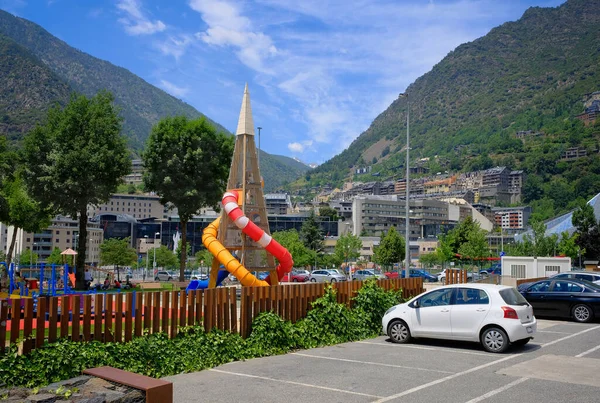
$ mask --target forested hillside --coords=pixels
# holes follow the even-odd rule
[[[411,162],[426,157],[431,158],[425,164],[432,172],[476,170],[498,165],[524,169],[528,175],[525,191],[525,202],[532,204],[542,216],[547,217],[569,208],[577,197],[586,198],[600,191],[600,131],[598,123],[586,127],[575,117],[583,112],[585,102],[590,100],[590,94],[600,90],[600,8],[585,0],[570,0],[558,8],[530,8],[518,21],[506,23],[494,29],[484,37],[458,47],[407,89],[411,112]],[[345,179],[351,178],[355,167],[372,166],[372,173],[380,172],[378,177],[364,176],[356,179],[370,180],[402,177],[405,143],[407,98],[400,98],[374,120],[371,126],[355,140],[349,148],[310,173],[308,185],[339,184]],[[561,161],[561,155],[568,147],[584,147],[588,156],[571,162]],[[517,139],[516,132],[530,130],[544,135]]]

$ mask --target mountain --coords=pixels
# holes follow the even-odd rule
[[[124,133],[134,154],[142,149],[153,125],[162,117],[180,115],[196,118],[204,115],[191,106],[143,80],[129,71],[75,49],[34,23],[0,10],[0,132],[17,141],[36,124],[42,122],[49,107],[55,104],[66,104],[72,91],[92,96],[104,88],[115,94],[115,103],[120,106]],[[297,178],[308,169],[289,158],[264,153],[260,158],[265,170],[263,174],[267,191],[272,191],[284,184]],[[216,122],[210,121],[218,130],[229,132]]]
[[[68,101],[71,88],[38,59],[21,46],[7,37],[0,34],[0,97],[0,134],[6,134],[10,140],[16,140],[20,138],[32,127],[32,123],[44,119],[49,106],[54,103],[64,104]]]
[[[576,118],[600,88],[600,8],[585,0],[570,0],[556,8],[529,8],[518,21],[506,23],[492,30],[483,37],[460,46],[407,88],[408,98],[398,98],[343,152],[310,172],[309,186],[328,184],[340,185],[342,181],[352,178],[357,167],[372,166],[371,172],[380,172],[380,179],[393,179],[402,177],[406,140],[406,111],[410,100],[411,165],[419,160],[434,173],[440,171],[467,171],[502,165],[525,170],[529,177],[524,200],[538,207],[545,206],[546,214],[565,210],[572,200],[579,197],[587,199],[600,191],[600,163],[599,159],[600,131],[598,123],[586,126]],[[588,153],[584,159],[566,163],[559,160],[568,147],[580,147]],[[530,131],[544,135],[525,139],[517,138],[516,132]],[[353,179],[374,180],[371,174]]]

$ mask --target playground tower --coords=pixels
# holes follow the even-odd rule
[[[245,216],[268,234],[270,234],[257,153],[253,119],[248,86],[246,83],[236,133],[235,147],[228,181],[227,189],[238,189],[242,196],[241,208]],[[223,208],[218,233],[218,239],[223,246],[239,259],[240,263],[250,271],[269,271],[272,285],[278,285],[278,278],[275,270],[276,266],[274,257],[240,230],[232,221]],[[214,288],[216,284],[217,274],[219,270],[219,262],[214,258],[209,281],[209,288]]]

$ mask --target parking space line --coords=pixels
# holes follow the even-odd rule
[[[463,354],[483,356],[489,357],[493,357],[495,355],[491,353],[486,353],[469,351],[465,351],[457,349],[449,348],[445,348],[427,347],[411,345],[406,344],[384,343],[359,341],[356,343],[366,344],[386,346],[395,347],[415,349],[435,351],[443,351],[459,353]]]
[[[480,402],[484,400],[497,394],[507,390],[515,386],[528,380],[530,378],[520,378],[502,387],[498,388],[478,397],[468,401],[468,402],[465,403],[475,403]]]
[[[209,371],[238,376],[271,381],[305,387],[315,388],[325,390],[367,397],[376,398],[380,399],[382,396],[373,395],[345,390],[315,385],[297,382],[278,379],[267,377],[234,372],[226,371],[215,369],[209,369]]]
[[[440,373],[451,374],[455,372],[416,367],[398,365],[381,363],[348,359],[343,359],[341,358],[313,355],[301,353],[291,353],[291,354],[305,357],[321,359],[337,361],[370,365],[389,367],[407,369],[421,371],[426,371]]]
[[[580,335],[594,330],[600,329],[600,325],[590,328],[584,330],[558,339],[541,345],[541,347],[546,347],[557,343],[566,340]]]
[[[543,333],[556,334],[560,334],[569,335],[573,333],[565,332],[553,331],[537,330],[537,333]]]
[[[380,403],[388,401],[402,397],[413,393],[418,391],[438,384],[470,373],[475,372],[490,366],[509,360],[519,357],[523,354],[521,353],[502,358],[479,366],[470,368],[470,369],[447,376],[413,388],[407,390],[394,395],[389,396],[380,399],[375,402]]]
[[[600,349],[600,345],[599,345],[595,347],[577,355],[574,357],[579,358],[584,357],[584,356],[597,350]]]

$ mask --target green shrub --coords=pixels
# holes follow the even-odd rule
[[[385,310],[400,301],[400,292],[386,292],[374,282],[366,282],[354,299],[354,310],[337,302],[336,290],[328,286],[324,295],[316,300],[305,318],[294,324],[283,320],[273,312],[264,312],[253,320],[251,336],[244,340],[239,335],[216,330],[206,333],[202,327],[197,326],[181,328],[175,338],[169,339],[165,333],[147,334],[125,343],[77,342],[62,339],[34,350],[27,355],[19,355],[15,344],[4,355],[0,355],[0,383],[9,386],[41,386],[80,375],[84,369],[102,366],[109,366],[157,378],[180,373],[198,371],[234,361],[277,354],[283,354],[296,349],[304,349],[352,341],[377,336],[381,329],[381,318]]]

